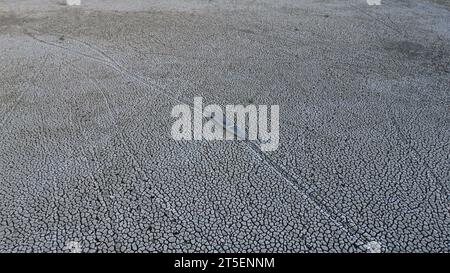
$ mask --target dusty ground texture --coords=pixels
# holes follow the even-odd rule
[[[364,0],[282,0],[272,1],[224,0],[118,1],[82,0],[81,7],[67,7],[61,1],[1,0],[0,9],[0,252],[53,252],[72,251],[79,246],[83,252],[204,252],[370,252],[369,246],[381,246],[382,252],[450,252],[450,188],[450,34],[448,1],[402,0],[382,1],[382,6],[368,6]],[[170,136],[172,107],[182,101],[192,102],[194,96],[203,96],[206,104],[280,104],[280,148],[274,152],[262,152],[245,142],[173,141]]]

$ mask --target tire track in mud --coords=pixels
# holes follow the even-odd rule
[[[75,70],[84,75],[96,88],[100,92],[105,104],[108,109],[109,114],[117,133],[119,134],[119,140],[124,147],[128,155],[133,159],[133,163],[137,165],[139,169],[137,170],[139,174],[143,174],[144,178],[139,186],[143,189],[144,185],[143,186],[142,182],[149,181],[149,179],[146,175],[133,152],[132,151],[133,149],[129,146],[125,136],[117,123],[117,116],[118,116],[116,112],[109,101],[103,89],[104,89],[97,80],[93,79],[87,74],[76,67],[72,64]],[[175,214],[178,218],[182,218],[179,214],[173,207],[169,202],[165,202],[165,206],[163,206],[166,210],[170,212]],[[150,192],[158,196],[164,196],[153,187],[150,190]],[[160,201],[160,198],[157,198],[157,201]],[[140,193],[142,197],[142,190]]]
[[[92,168],[87,162],[89,157],[83,144],[78,147],[86,160],[85,161],[84,165],[88,170],[88,175],[89,179],[93,181],[94,185],[94,189],[97,193],[97,200],[102,208],[104,209],[110,221],[113,221],[112,217],[114,216],[112,211],[109,208],[105,200],[103,191],[94,175]],[[70,120],[75,126],[76,130],[78,130],[84,142],[87,143],[88,139],[81,121],[75,118],[73,108],[76,106],[70,102],[63,102],[69,105],[70,116]],[[112,238],[112,242],[114,249],[116,245],[117,231],[115,226],[111,224],[113,234]],[[71,66],[75,66],[69,61],[64,61],[59,65]],[[98,239],[97,229],[95,229],[95,241],[99,242],[99,237]],[[112,206],[114,212],[114,200],[112,200]],[[61,67],[57,70],[61,72]],[[106,244],[108,242],[100,242]],[[66,72],[65,74],[67,77],[68,75]],[[82,218],[80,215],[80,219]],[[91,153],[88,154],[91,155]]]
[[[129,79],[136,81],[151,88],[156,88],[158,93],[162,94],[169,98],[188,105],[188,102],[181,100],[162,91],[164,88],[154,83],[149,83],[137,75],[127,71],[120,65],[114,66],[118,62],[113,61],[113,64],[97,57],[74,50],[69,49],[54,43],[48,42],[36,37],[30,33],[26,33],[35,40],[50,46],[57,47],[63,50],[66,50],[70,53],[76,56],[82,56],[94,61],[103,64],[124,75]],[[143,192],[147,191],[142,190],[143,182],[150,181],[136,157],[131,151],[132,150],[125,140],[122,132],[118,127],[116,122],[117,118],[112,109],[111,106],[107,100],[106,96],[102,89],[98,85],[98,83],[93,81],[88,75],[78,69],[75,69],[87,77],[100,91],[110,113],[112,120],[117,132],[119,133],[119,141],[121,142],[128,154],[133,160],[133,167],[136,173],[144,177],[140,179],[141,183],[140,186],[141,188],[140,195],[143,196]],[[165,196],[155,188],[157,187],[151,187],[149,193],[150,195],[154,195],[157,202],[161,204],[163,209],[164,209],[177,219],[189,222],[189,220],[182,216],[169,201],[165,201],[161,196]],[[102,55],[107,55],[103,53],[98,52]],[[113,59],[108,56],[109,59],[113,60]],[[141,206],[139,209],[142,210]]]
[[[351,236],[354,245],[362,250],[367,250],[365,245],[373,240],[358,232],[358,228],[356,224],[345,216],[342,212],[336,215],[330,208],[317,198],[315,194],[318,190],[313,190],[314,186],[310,184],[305,185],[292,176],[288,171],[274,162],[259,148],[261,143],[258,141],[245,140],[245,131],[238,128],[231,129],[225,125],[229,123],[224,116],[224,122],[220,122],[220,119],[212,118],[218,123],[227,131],[235,135],[239,139],[244,140],[245,145],[263,162],[302,195],[305,199],[309,199],[314,205],[319,212],[326,216],[331,221]]]
[[[411,142],[405,135],[402,131],[395,116],[393,109],[392,104],[388,104],[389,110],[389,116],[394,127],[398,137],[400,141],[404,143],[410,151],[422,161],[425,167],[430,173],[434,181],[433,181],[440,189],[441,193],[447,200],[447,202],[450,202],[450,195],[448,191],[447,187],[438,177],[435,172],[430,166],[427,161],[423,159],[423,157],[419,151],[411,144]]]

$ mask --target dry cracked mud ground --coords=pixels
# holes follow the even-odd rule
[[[113,1],[83,0],[80,7],[69,7],[56,0],[1,0],[0,9],[0,252],[63,252],[79,247],[82,252],[363,252],[379,247],[382,252],[450,252],[449,192],[450,188],[450,57],[449,6],[447,1],[405,0],[382,1],[381,6],[370,6],[363,0],[259,0]],[[194,96],[203,96],[205,104],[280,104],[280,148],[273,152],[263,152],[242,141],[175,141],[170,137],[172,107],[182,101],[193,101]]]

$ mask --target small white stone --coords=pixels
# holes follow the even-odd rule
[[[66,4],[69,6],[77,6],[81,5],[81,0],[66,0]]]
[[[367,4],[371,6],[374,5],[381,5],[381,0],[367,0]]]
[[[65,247],[63,248],[66,250],[70,251],[72,253],[81,253],[82,251],[81,244],[77,241],[70,241],[68,242],[67,242]]]
[[[371,241],[364,245],[364,246],[368,251],[370,253],[381,253],[381,244],[379,242],[375,241]]]

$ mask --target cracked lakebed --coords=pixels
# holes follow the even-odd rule
[[[137,1],[133,7],[123,0],[107,6],[98,1],[83,1],[79,7],[64,6],[50,0],[38,4],[28,0],[16,5],[14,0],[0,3],[0,188],[0,252],[69,252],[68,243],[83,252],[414,252],[448,252],[450,248],[449,210],[450,172],[449,54],[448,8],[430,1],[391,1],[380,6],[367,6],[364,1],[238,1]],[[182,102],[191,102],[195,96],[202,96],[207,104],[280,104],[280,148],[274,152],[262,152],[251,143],[240,141],[173,141],[170,136],[172,107]]]

